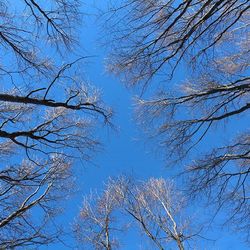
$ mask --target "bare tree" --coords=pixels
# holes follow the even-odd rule
[[[77,42],[76,30],[81,19],[80,6],[78,1],[64,0],[39,1],[32,0],[21,0],[17,1],[0,1],[0,43],[1,51],[0,76],[1,80],[0,99],[0,153],[1,157],[0,180],[0,247],[4,249],[40,244],[48,244],[58,239],[61,233],[61,229],[55,225],[53,219],[60,210],[59,200],[67,198],[72,182],[71,168],[75,157],[81,157],[87,160],[99,144],[97,139],[92,135],[98,120],[103,119],[106,123],[109,119],[110,111],[106,109],[100,100],[98,91],[84,82],[82,70],[79,66],[86,57],[76,57],[73,49]]]
[[[183,196],[176,188],[173,183],[162,178],[157,179],[155,178],[151,178],[147,181],[136,184],[132,187],[128,188],[128,197],[124,208],[139,224],[143,233],[151,240],[158,249],[166,249],[172,246],[181,250],[190,248],[190,240],[192,241],[194,237],[199,234],[195,231],[194,225],[191,225],[190,219],[191,217],[185,214],[186,202]],[[194,233],[191,233],[192,229]]]
[[[142,84],[144,88],[151,84],[153,91],[157,89],[158,93],[146,99],[140,98],[138,102],[138,116],[150,134],[157,135],[160,142],[156,148],[164,146],[167,159],[177,160],[184,159],[190,153],[194,158],[194,151],[200,143],[205,142],[209,135],[217,138],[212,148],[207,144],[208,151],[198,155],[187,167],[190,183],[192,194],[201,192],[208,195],[210,203],[217,202],[218,206],[232,209],[229,220],[242,222],[241,227],[248,236],[249,229],[249,216],[247,216],[249,208],[249,163],[250,155],[248,123],[250,79],[249,75],[249,1],[240,0],[232,1],[225,0],[203,1],[155,1],[125,0],[118,3],[112,1],[106,15],[105,24],[110,29],[114,29],[114,35],[111,39],[110,70],[124,76],[127,84],[132,85]],[[237,136],[230,134],[227,142],[222,145],[220,134],[215,133],[215,129],[223,125],[236,128],[235,123],[240,118],[244,128],[238,128]],[[185,70],[181,82],[175,74],[181,74]]]
[[[71,188],[70,183],[71,176],[70,167],[70,163],[65,159],[59,155],[56,155],[49,161],[41,163],[40,165],[31,163],[30,161],[23,161],[20,165],[10,166],[1,171],[0,206],[1,212],[0,229],[0,247],[3,249],[11,249],[19,247],[24,247],[37,245],[48,244],[56,240],[61,236],[62,232],[59,226],[54,225],[54,218],[60,211],[59,201],[63,198],[66,199],[69,194],[68,189]]]
[[[96,192],[92,193],[88,196],[85,196],[81,210],[80,215],[76,222],[74,226],[74,230],[78,241],[82,244],[84,249],[88,246],[92,249],[107,249],[105,250],[117,249],[119,246],[119,241],[117,238],[117,233],[122,230],[122,226],[118,226],[117,216],[124,198],[124,179],[117,180],[109,179],[103,192],[100,194]]]
[[[229,0],[199,1],[194,0],[186,1],[157,1],[123,0],[121,1],[109,1],[108,11],[103,13],[106,18],[104,24],[115,33],[111,38],[110,67],[116,73],[123,73],[128,77],[127,79],[129,84],[135,84],[139,82],[148,82],[158,72],[164,68],[168,69],[166,73],[172,76],[178,64],[182,62],[182,59],[186,59],[190,62],[200,62],[199,59],[203,60],[216,57],[216,49],[221,49],[221,42],[225,39],[229,37],[235,42],[235,39],[242,40],[241,34],[245,39],[248,35],[243,33],[248,30],[249,1],[227,1]]]
[[[116,242],[112,241],[110,237],[118,237],[117,230],[124,230],[129,226],[134,228],[132,230],[134,233],[136,228],[140,229],[141,233],[149,239],[157,249],[169,249],[174,246],[179,249],[190,248],[192,241],[198,234],[193,226],[185,213],[185,209],[186,203],[181,193],[177,191],[172,182],[167,181],[163,179],[158,179],[152,178],[144,182],[136,182],[123,176],[116,179],[110,179],[101,195],[95,194],[85,198],[84,200],[79,219],[77,221],[75,229],[77,236],[81,243],[89,243],[97,249],[112,249],[117,247]],[[120,240],[123,239],[120,235]]]
[[[238,119],[242,117],[242,123],[248,123],[250,78],[249,73],[249,1],[242,0],[230,1],[226,0],[202,1],[153,1],[126,0],[118,2],[110,1],[108,12],[104,13],[105,24],[114,34],[111,39],[109,67],[112,72],[122,75],[128,84],[133,85],[141,84],[145,87],[151,84],[153,90],[161,88],[155,96],[138,100],[138,114],[140,122],[146,125],[146,130],[153,136],[157,135],[160,141],[156,148],[164,146],[167,153],[166,157],[175,161],[185,158],[189,154],[195,157],[194,149],[198,149],[199,144],[206,141],[208,134],[217,136],[219,142],[202,156],[201,152],[185,169],[189,175],[190,185],[192,194],[204,193],[209,197],[210,205],[215,200],[219,208],[224,207],[232,209],[228,214],[232,214],[229,219],[234,225],[239,224],[247,235],[249,231],[249,161],[250,157],[249,132],[247,126],[231,131],[227,142],[222,145],[220,136],[213,131],[222,124],[226,124],[228,128],[232,128]],[[183,70],[187,71],[181,82],[175,73],[179,73]]]

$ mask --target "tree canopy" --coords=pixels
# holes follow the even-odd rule
[[[137,102],[138,118],[152,137],[157,138],[158,142],[154,144],[154,148],[164,148],[167,160],[175,163],[191,155],[191,159],[180,171],[188,174],[190,194],[201,194],[207,196],[210,204],[216,202],[219,208],[224,207],[230,208],[229,221],[233,221],[237,229],[242,228],[248,240],[249,234],[249,163],[250,155],[249,132],[249,90],[250,86],[249,69],[249,1],[229,1],[225,0],[203,1],[192,0],[188,1],[153,1],[125,0],[123,1],[110,1],[108,12],[103,13],[105,27],[114,34],[108,37],[110,52],[109,69],[114,73],[119,75],[130,86],[142,86],[142,93]],[[234,126],[234,131],[230,131],[226,143],[221,135],[226,128]],[[240,119],[246,125],[239,129],[235,124]],[[201,143],[208,145],[206,150],[202,150]],[[212,148],[209,141],[213,138]],[[217,129],[223,126],[225,129]]]
[[[58,202],[69,195],[73,181],[72,165],[75,157],[80,157],[87,160],[99,143],[93,134],[97,119],[102,123],[101,118],[105,122],[109,121],[110,111],[101,103],[98,91],[86,84],[78,66],[85,57],[73,59],[73,47],[77,41],[76,33],[78,22],[81,18],[78,1],[62,0],[42,1],[24,0],[12,2],[10,6],[9,1],[0,1],[1,22],[0,33],[1,59],[0,74],[2,84],[0,92],[0,152],[1,158],[0,181],[0,209],[1,213],[0,224],[0,249],[6,249],[48,244],[59,238],[62,229],[53,225],[53,218],[61,209]],[[70,57],[65,51],[71,52]]]
[[[206,241],[203,234],[205,226],[192,213],[193,201],[206,201],[205,206],[213,207],[213,217],[222,212],[220,222],[223,226],[228,225],[243,236],[245,241],[250,242],[249,190],[250,156],[249,116],[250,101],[249,96],[250,85],[249,66],[249,34],[250,0],[183,0],[111,0],[96,5],[102,9],[95,23],[100,26],[85,32],[83,18],[89,18],[87,4],[77,0],[20,0],[14,1],[0,0],[0,77],[1,81],[0,96],[0,249],[32,249],[60,242],[64,234],[64,222],[58,223],[57,219],[68,199],[76,189],[76,168],[82,167],[78,159],[89,162],[101,146],[100,136],[105,126],[111,124],[112,109],[103,100],[102,92],[116,95],[108,84],[100,90],[91,83],[85,72],[85,62],[90,58],[82,44],[84,36],[91,36],[94,29],[100,34],[96,45],[104,44],[108,54],[105,60],[108,71],[116,75],[125,86],[136,93],[133,124],[137,123],[140,134],[151,139],[152,151],[159,149],[169,167],[166,171],[172,179],[156,176],[153,165],[149,178],[142,180],[122,176],[110,177],[103,190],[86,195],[74,225],[67,226],[72,231],[81,248],[100,249],[110,249],[122,248],[125,232],[131,230],[141,235],[144,243],[158,249],[195,249],[200,239]],[[112,159],[118,156],[111,150],[109,154]],[[129,133],[127,140],[135,140]],[[90,60],[100,60],[92,56]],[[128,174],[133,171],[128,167]],[[123,148],[123,155],[127,149]]]

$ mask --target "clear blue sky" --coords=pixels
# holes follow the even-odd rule
[[[141,135],[133,120],[133,96],[137,93],[126,89],[118,80],[105,73],[105,59],[106,55],[104,49],[98,46],[98,40],[100,37],[100,30],[96,25],[95,16],[87,16],[81,29],[81,45],[85,49],[84,54],[96,56],[89,59],[89,63],[85,66],[87,79],[100,88],[101,88],[105,102],[114,109],[114,117],[113,122],[117,128],[117,132],[110,129],[103,128],[100,132],[100,136],[104,144],[104,150],[98,154],[92,161],[97,165],[91,164],[86,164],[83,166],[79,163],[75,166],[77,174],[77,185],[80,191],[75,195],[67,206],[65,213],[61,219],[64,223],[66,227],[70,228],[70,224],[79,211],[82,199],[84,195],[89,193],[90,189],[101,189],[104,181],[110,176],[115,176],[126,173],[135,175],[136,178],[145,179],[152,176],[157,177],[169,177],[173,173],[168,169],[166,169],[165,163],[160,154],[153,153],[149,146],[144,145],[145,140],[141,140]],[[248,249],[245,245],[241,244],[238,236],[230,232],[222,232],[219,228],[215,228],[214,232],[208,235],[216,240],[215,244],[209,243],[207,247],[203,246],[203,249],[218,249],[223,250]],[[141,240],[134,236],[130,235],[125,242],[126,246],[120,248],[126,250],[140,249]],[[41,248],[44,249],[69,249],[59,244]],[[87,4],[93,1],[87,0],[84,11],[91,13],[95,10],[91,8]],[[75,244],[74,239],[68,238],[66,244],[73,247]],[[198,205],[194,210],[201,211]]]

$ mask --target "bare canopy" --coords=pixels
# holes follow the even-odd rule
[[[92,193],[88,196],[85,196],[81,211],[74,228],[76,235],[81,247],[88,249],[104,249],[109,250],[118,248],[125,245],[129,242],[126,232],[129,228],[134,235],[138,230],[141,234],[144,248],[149,242],[149,246],[161,250],[173,248],[182,250],[184,249],[193,249],[193,244],[197,239],[201,230],[197,221],[195,226],[191,220],[191,216],[186,213],[187,204],[182,193],[180,193],[172,182],[161,178],[150,178],[149,180],[140,182],[132,180],[124,176],[116,178],[110,178],[106,184],[104,190],[100,193]],[[140,239],[134,242],[134,246],[139,246]]]
[[[57,240],[62,233],[62,229],[55,224],[54,217],[61,211],[60,200],[67,198],[72,188],[72,165],[74,157],[80,156],[88,161],[91,152],[96,149],[99,143],[93,136],[94,129],[97,124],[96,120],[107,122],[111,113],[101,102],[98,91],[84,81],[80,66],[86,57],[75,57],[74,50],[77,40],[76,31],[81,18],[79,1],[63,0],[40,1],[36,0],[19,0],[17,1],[0,1],[0,44],[1,50],[0,79],[1,83],[0,96],[0,155],[1,159],[0,176],[0,249],[6,249],[47,244]],[[67,55],[68,51],[71,51],[71,56]]]
[[[242,229],[248,240],[249,234],[249,166],[250,154],[249,131],[249,110],[250,106],[249,93],[250,88],[249,65],[249,16],[250,2],[246,0],[216,0],[210,1],[188,0],[182,1],[172,0],[160,1],[123,0],[119,1],[110,1],[108,11],[103,13],[104,25],[115,35],[107,37],[110,45],[109,69],[114,73],[120,75],[128,86],[142,85],[144,89],[149,88],[151,93],[157,89],[157,93],[146,98],[139,98],[137,103],[139,120],[145,125],[146,131],[157,138],[156,148],[164,147],[167,159],[175,162],[192,154],[193,161],[187,166],[192,194],[201,192],[209,197],[209,203],[218,202],[218,207],[229,208],[231,216],[227,219],[234,222],[232,226],[238,229]],[[223,143],[222,130],[217,134],[215,130],[223,125],[228,129],[227,141]],[[202,154],[199,146],[202,142],[207,151]],[[200,151],[196,156],[193,149]],[[240,120],[241,125],[235,125]]]

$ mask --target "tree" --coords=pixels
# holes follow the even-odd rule
[[[117,3],[112,1],[107,12],[103,14],[105,19],[105,25],[115,33],[111,39],[110,70],[123,76],[127,84],[134,85],[142,84],[144,90],[151,85],[151,90],[161,88],[155,96],[138,100],[138,116],[147,129],[151,126],[153,135],[157,134],[161,144],[165,147],[167,153],[166,158],[177,160],[184,159],[199,144],[206,141],[209,136],[221,137],[213,131],[221,124],[236,128],[234,123],[238,118],[242,118],[242,123],[247,122],[247,113],[250,107],[249,100],[250,79],[249,74],[249,1],[240,0],[232,1],[224,0],[202,1],[191,0],[181,1],[153,1],[125,0]],[[192,194],[202,193],[208,195],[210,203],[217,202],[219,208],[226,207],[231,210],[228,214],[233,215],[227,220],[232,221],[236,229],[242,229],[249,240],[249,169],[250,149],[248,128],[245,126],[237,137],[230,134],[228,142],[223,145],[215,143],[211,149],[193,160],[186,169],[191,176],[190,186]],[[180,83],[175,73],[180,73],[187,70],[186,77]],[[179,84],[174,85],[166,84],[162,87],[162,82],[168,83],[172,81]]]
[[[0,92],[0,153],[1,157],[0,180],[0,248],[5,249],[46,244],[58,239],[62,232],[59,226],[55,225],[54,218],[61,209],[59,201],[69,195],[73,179],[71,170],[75,158],[80,157],[87,160],[99,144],[93,134],[94,129],[97,124],[96,120],[104,119],[105,122],[109,121],[110,112],[100,101],[98,91],[84,82],[82,72],[79,66],[86,57],[78,57],[74,59],[74,47],[77,41],[76,33],[77,25],[81,19],[80,6],[78,1],[64,0],[39,1],[32,0],[22,0],[14,2],[0,1],[1,22],[0,33],[1,59],[0,72],[2,86]],[[72,52],[67,56],[67,51]]]
[[[119,247],[119,241],[116,236],[118,232],[122,230],[121,226],[117,225],[117,221],[116,217],[124,198],[124,180],[117,180],[109,179],[108,183],[107,183],[105,188],[101,194],[96,192],[84,197],[83,203],[81,208],[80,215],[76,222],[74,226],[74,231],[77,238],[80,243],[84,248],[88,246],[92,249],[104,249],[108,250],[115,249]]]
[[[81,210],[80,215],[75,226],[75,231],[78,239],[84,248],[89,246],[96,249],[105,249],[109,250],[118,248],[121,232],[133,226],[133,233],[136,228],[141,230],[142,235],[146,236],[156,249],[168,249],[173,246],[178,249],[191,248],[190,243],[199,235],[194,227],[185,212],[186,206],[186,202],[181,194],[172,183],[161,178],[159,179],[152,178],[147,181],[141,182],[137,182],[123,176],[116,179],[109,179],[105,189],[101,194],[95,193],[85,197]]]

